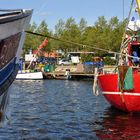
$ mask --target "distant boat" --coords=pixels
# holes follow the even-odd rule
[[[32,55],[31,51],[29,55],[31,55],[29,58],[31,58],[31,59],[29,65],[28,62],[23,61],[25,60],[23,59],[20,59],[19,64],[19,68],[16,78],[16,80],[38,80],[43,79],[43,74],[41,70],[42,69],[36,69],[36,64],[37,66],[36,61],[35,59],[37,58],[33,57],[32,58],[31,57]],[[25,58],[26,61],[27,59],[26,57],[27,55],[25,56],[26,60]],[[25,66],[27,65],[28,67]]]
[[[20,73],[20,70],[16,77],[17,80],[39,80],[43,79],[43,75],[42,72],[26,72],[22,73],[24,72]]]
[[[34,64],[36,61],[36,56],[34,56],[31,58],[31,59],[29,64],[27,68],[25,69],[26,68],[22,65],[25,65],[25,61],[24,63],[22,59],[19,64],[19,69],[21,70],[19,70],[17,75],[16,78],[17,80],[21,79],[19,80],[38,80],[43,79],[43,72],[41,70],[37,71],[35,71],[35,66],[37,64]],[[39,50],[40,52],[42,48],[46,46],[48,42],[48,38],[46,38],[38,48],[37,53],[36,55],[38,54]],[[33,63],[34,67],[33,65],[34,68],[31,68],[31,71],[30,68],[32,65]],[[32,55],[32,51],[30,49],[30,55]]]
[[[0,10],[0,119],[2,119],[5,113],[5,111],[8,101],[8,90],[15,78],[18,71],[18,64],[19,58],[22,48],[23,43],[25,36],[25,34],[24,29],[25,31],[30,21],[31,16],[32,14],[32,10]]]

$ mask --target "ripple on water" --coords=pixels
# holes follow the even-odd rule
[[[57,80],[43,80],[39,81],[15,81],[12,87],[10,98],[10,103],[8,108],[9,118],[9,122],[4,126],[0,128],[0,140],[49,140],[85,140],[108,139],[112,139],[115,137],[121,137],[119,138],[129,137],[138,138],[140,129],[139,122],[139,117],[130,116],[127,114],[121,114],[114,111],[110,110],[109,105],[100,94],[98,97],[97,97],[92,94],[92,81],[79,81]],[[118,123],[120,124],[118,127]]]

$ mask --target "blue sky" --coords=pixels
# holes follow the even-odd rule
[[[70,17],[72,17],[77,21],[75,22],[79,23],[80,19],[83,18],[86,20],[88,25],[93,25],[97,20],[99,16],[105,16],[106,19],[110,19],[111,17],[116,16],[121,20],[123,19],[123,0],[1,0],[0,3],[0,8],[3,9],[13,9],[17,8],[17,9],[21,8],[25,8],[27,9],[31,8],[34,9],[33,17],[32,18],[32,22],[34,21],[38,24],[41,22],[39,21],[45,20],[47,24],[49,29],[52,30],[54,29],[54,25],[56,25],[57,24],[59,19],[63,19],[64,21]],[[124,17],[127,17],[131,1],[132,0],[124,0],[124,5],[125,3],[124,10]]]

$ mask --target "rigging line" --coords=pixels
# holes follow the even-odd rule
[[[121,57],[123,56],[122,48],[124,47],[124,43],[125,37],[126,33],[125,35],[129,22],[132,11],[134,2],[134,0],[132,0],[131,3],[129,13],[127,19],[126,24],[123,35],[121,44],[120,49],[120,54],[117,60],[119,60],[116,62],[119,62],[120,57],[122,59]]]
[[[24,32],[35,35],[44,37],[48,37],[48,38],[62,42],[71,44],[83,47],[93,48],[93,49],[106,52],[112,53],[116,53],[114,54],[118,53],[118,54],[120,53],[116,52],[113,51],[100,48],[98,48],[95,46],[89,45],[78,43],[72,41],[64,40],[54,37],[47,35],[40,34],[35,32],[27,31]]]
[[[128,26],[131,14],[134,2],[134,0],[132,0],[131,3],[130,9],[127,19],[126,27],[125,27],[122,41],[121,45],[121,49],[123,47],[123,43],[125,38],[125,34]]]
[[[45,8],[45,6],[46,6],[48,1],[46,2],[47,1],[43,2],[43,4],[39,7],[36,9],[35,15],[40,13],[43,8]]]
[[[64,40],[54,37],[47,35],[40,34],[35,32],[28,31],[24,31],[27,33],[39,36],[51,38],[50,39],[56,40],[61,42],[68,43],[80,46],[86,47],[87,46],[79,43],[78,43],[70,41]]]
[[[135,57],[127,54],[128,55],[121,53],[117,52],[105,49],[99,48],[95,46],[91,45],[87,45],[79,43],[77,43],[72,41],[64,40],[54,37],[48,35],[44,35],[39,33],[28,31],[24,31],[27,33],[38,36],[45,37],[58,41],[71,44],[83,47],[86,47],[101,51],[102,51],[115,54],[124,56],[132,58],[136,58]]]

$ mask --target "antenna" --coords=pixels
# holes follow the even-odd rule
[[[124,0],[122,0],[122,4],[123,8],[122,6],[123,10],[123,12],[122,10],[123,14],[123,22],[124,20]]]

